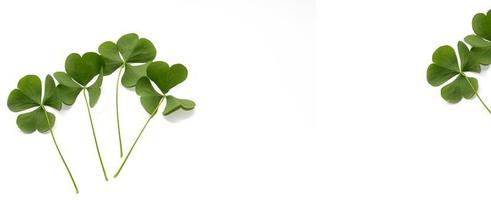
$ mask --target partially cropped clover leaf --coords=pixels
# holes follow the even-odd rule
[[[45,79],[44,95],[42,95],[42,84],[40,78],[35,75],[27,75],[20,79],[17,86],[17,89],[12,90],[8,98],[7,103],[9,109],[14,112],[20,112],[32,108],[36,108],[32,111],[23,113],[17,117],[17,125],[24,133],[31,133],[37,130],[42,133],[45,132],[50,131],[53,141],[69,175],[76,192],[78,193],[78,189],[71,172],[65,161],[56,141],[52,128],[55,123],[55,117],[53,113],[47,111],[46,107],[50,107],[60,111],[62,104],[56,89],[56,85],[53,79],[50,75],[47,75]]]
[[[33,111],[21,114],[17,117],[17,125],[23,132],[30,133],[35,132],[33,131],[45,132],[52,128],[55,122],[55,116],[46,110],[45,106],[51,107],[57,110],[60,110],[62,106],[61,102],[55,90],[55,83],[52,77],[48,75],[45,80],[44,96],[41,99],[42,89],[42,84],[40,78],[35,75],[28,75],[20,79],[17,86],[9,95],[7,104],[10,110],[14,112],[19,112],[35,107],[37,108]],[[49,123],[47,118],[47,116],[49,117]]]
[[[164,99],[166,99],[166,105],[163,114],[168,115],[179,109],[188,110],[194,110],[195,104],[192,100],[184,99],[180,99],[167,94],[172,88],[186,80],[188,72],[185,66],[181,64],[175,64],[170,67],[167,63],[160,61],[150,63],[147,69],[147,77],[140,78],[136,85],[136,92],[140,97],[140,101],[145,111],[151,115],[150,116],[132,146],[114,177],[118,176],[132,151],[150,120],[154,117]],[[158,87],[159,93],[152,85],[152,81]]]
[[[475,15],[472,21],[472,25],[475,35],[470,35],[465,38],[466,42],[473,47],[471,51],[476,57],[481,64],[491,64],[491,10],[486,14],[480,13]]]
[[[104,66],[104,61],[97,53],[89,52],[82,55],[81,57],[78,53],[73,53],[68,56],[65,63],[65,72],[57,72],[53,74],[60,84],[57,86],[57,90],[64,104],[73,105],[78,95],[82,92],[87,109],[96,149],[105,180],[108,180],[99,147],[91,114],[90,107],[94,107],[98,100],[101,92],[100,86],[101,87],[103,79],[103,74],[102,69]],[[98,76],[94,83],[89,86],[87,86],[94,77]],[[89,98],[87,101],[87,96],[85,91],[87,91]]]
[[[453,48],[449,46],[443,46],[438,48],[434,53],[432,58],[433,62],[427,69],[427,82],[433,86],[439,86],[449,81],[451,78],[456,77],[453,81],[448,84],[441,89],[441,94],[442,98],[451,103],[458,103],[463,98],[469,99],[477,93],[478,87],[478,83],[477,79],[467,76],[464,72],[475,72],[479,73],[481,70],[479,62],[475,58],[469,51],[468,47],[462,42],[458,42],[458,49],[460,60],[460,68],[456,54]]]
[[[145,38],[140,38],[136,33],[131,33],[122,36],[116,43],[109,41],[102,43],[99,47],[99,52],[103,58],[106,64],[103,71],[105,75],[112,74],[117,69],[121,67],[125,69],[121,81],[125,87],[134,87],[139,79],[145,76],[146,68],[149,62],[153,61],[156,55],[156,50],[152,42]]]
[[[106,41],[99,46],[99,52],[105,61],[105,65],[103,69],[104,75],[109,75],[119,68],[119,72],[117,76],[115,103],[116,109],[116,121],[118,132],[120,151],[120,157],[123,157],[123,151],[121,135],[121,130],[119,121],[119,83],[120,77],[122,85],[128,88],[134,87],[139,79],[145,76],[148,64],[156,57],[156,50],[152,42],[145,38],[140,38],[136,33],[130,33],[125,35],[124,35],[115,43],[111,41]],[[120,74],[124,71],[122,78]]]

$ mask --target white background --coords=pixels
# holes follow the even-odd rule
[[[391,1],[387,0],[359,1],[348,0],[326,3],[327,11],[319,12],[319,18],[326,19],[325,28],[319,28],[317,44],[321,47],[324,56],[318,58],[319,64],[317,80],[324,88],[325,93],[318,93],[318,105],[322,107],[322,121],[327,120],[323,127],[327,136],[327,192],[330,199],[365,199],[410,200],[491,199],[491,117],[477,99],[465,100],[456,105],[447,104],[440,96],[440,88],[432,87],[426,82],[426,70],[431,61],[432,52],[442,44],[456,46],[458,41],[473,33],[471,23],[473,15],[491,10],[491,2],[486,0],[464,1],[435,0],[429,1]],[[474,76],[479,79],[481,96],[491,104],[491,75],[488,67],[484,67],[482,73]]]
[[[337,168],[327,168],[325,134],[315,124],[324,124],[326,117],[316,123],[315,94],[315,5],[313,1],[288,0],[260,1],[122,1],[19,1],[0,2],[0,53],[2,60],[2,72],[0,96],[6,103],[0,107],[2,133],[0,137],[0,199],[251,199],[327,199],[327,169],[340,170]],[[184,63],[189,69],[188,80],[170,92],[178,97],[193,99],[197,104],[196,109],[189,113],[181,112],[170,118],[164,118],[160,113],[152,120],[119,177],[108,182],[103,180],[95,150],[83,99],[80,95],[74,106],[55,113],[57,118],[54,130],[64,155],[74,174],[81,192],[75,196],[71,183],[48,134],[22,134],[15,124],[17,113],[10,112],[6,106],[7,95],[16,87],[18,79],[27,74],[44,75],[64,70],[64,60],[69,53],[95,51],[100,43],[107,40],[117,40],[122,34],[134,32],[153,41],[158,50],[157,59],[172,63]],[[115,120],[114,97],[116,74],[105,78],[101,97],[93,112],[96,129],[108,173],[112,177],[120,163]],[[140,105],[138,98],[132,90],[120,89],[120,104],[125,152],[148,116]],[[338,83],[329,87],[332,100],[345,102],[326,115],[329,123],[335,111],[342,119],[349,110],[341,111],[352,96],[341,91]],[[352,129],[340,128],[340,123],[335,125],[336,139],[350,145],[371,133],[360,134]],[[434,91],[428,90],[427,100],[420,103],[432,104],[437,114],[439,109],[457,114],[459,107],[447,107],[437,99]],[[336,184],[329,186],[338,192],[346,189],[352,174],[345,174],[348,180],[335,175]],[[329,142],[332,150],[343,150],[342,157],[359,160],[350,164],[360,164],[359,154],[342,149]],[[363,77],[353,72],[343,85],[350,82],[350,87],[361,87]],[[415,86],[424,84],[420,74],[405,77],[415,81],[402,84]],[[354,61],[337,63],[336,69],[355,69]],[[473,104],[460,108],[479,119],[481,112],[472,112]],[[364,123],[353,119],[349,122],[361,128]],[[446,35],[436,33],[443,28],[435,28],[434,39]],[[477,157],[463,162],[478,162],[484,160]],[[415,70],[423,71],[424,65],[414,65]],[[332,80],[340,79],[341,75],[331,74]],[[425,60],[426,54],[412,59]],[[362,185],[355,185],[352,189],[362,189]],[[471,9],[463,19],[476,10]],[[403,133],[392,132],[400,138]],[[434,46],[429,44],[426,53]],[[390,88],[376,88],[383,91]],[[330,157],[339,161],[340,157]]]

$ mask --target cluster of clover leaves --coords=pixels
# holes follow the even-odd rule
[[[43,91],[41,79],[35,75],[27,75],[20,79],[16,89],[12,90],[8,98],[7,104],[9,109],[14,112],[26,111],[17,117],[16,123],[21,130],[26,133],[31,133],[37,130],[42,133],[49,131],[54,144],[74,186],[76,193],[79,192],[76,182],[61,152],[52,130],[56,119],[54,114],[49,111],[48,107],[60,111],[63,105],[73,105],[81,92],[83,95],[92,131],[94,141],[104,178],[107,182],[106,169],[100,152],[92,117],[91,110],[96,104],[101,94],[101,88],[104,76],[110,75],[119,69],[116,86],[116,117],[120,157],[123,158],[123,152],[121,132],[119,121],[118,93],[119,81],[126,88],[135,88],[136,93],[140,98],[141,105],[150,116],[139,133],[114,176],[118,176],[149,122],[156,114],[164,101],[167,102],[162,115],[168,115],[179,109],[190,110],[196,106],[192,100],[177,98],[168,94],[172,88],[186,80],[188,71],[183,64],[175,64],[171,66],[162,61],[154,61],[156,54],[156,50],[153,44],[148,39],[140,38],[137,34],[131,33],[121,37],[116,43],[109,41],[102,43],[98,49],[99,53],[89,52],[82,55],[73,52],[65,60],[65,71],[56,72],[52,75],[46,75]],[[158,87],[158,89],[153,88],[152,83]],[[54,79],[58,82],[57,86]]]
[[[481,65],[487,65],[491,64],[491,10],[485,14],[481,13],[475,15],[472,21],[472,27],[475,34],[467,36],[464,41],[471,46],[470,50],[464,42],[459,41],[457,46],[458,58],[455,51],[452,47],[447,45],[437,48],[434,52],[432,58],[433,63],[427,68],[427,80],[430,85],[437,86],[450,82],[441,88],[441,95],[443,99],[450,103],[456,103],[461,102],[462,98],[469,99],[475,95],[490,114],[491,110],[486,105],[478,93],[478,79],[469,76],[470,73],[481,73]],[[453,78],[453,81],[448,81]]]

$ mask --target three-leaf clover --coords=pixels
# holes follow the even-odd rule
[[[103,68],[104,75],[111,75],[116,69],[120,69],[118,74],[116,86],[116,121],[118,132],[120,151],[120,157],[123,157],[123,151],[121,135],[121,130],[119,121],[119,83],[120,77],[122,85],[128,88],[134,87],[139,79],[145,76],[148,64],[156,57],[156,50],[153,44],[148,39],[140,38],[136,33],[131,33],[122,36],[116,43],[109,41],[102,43],[99,47],[99,52],[105,61],[105,65]],[[123,75],[121,79],[121,74],[124,69]]]
[[[90,107],[94,107],[98,100],[101,92],[100,88],[103,80],[102,71],[102,67],[104,66],[104,62],[100,56],[96,53],[90,52],[81,56],[77,53],[73,53],[68,56],[65,63],[65,68],[66,72],[57,72],[53,74],[60,84],[57,87],[61,98],[64,104],[68,105],[72,105],[82,90],[86,89],[89,96]],[[88,86],[86,85],[96,76],[98,76],[96,81],[92,85]]]
[[[50,107],[60,111],[62,105],[61,101],[56,90],[56,85],[53,79],[50,75],[46,75],[45,82],[44,95],[42,95],[42,84],[40,78],[35,75],[26,75],[18,81],[17,89],[12,90],[9,96],[7,102],[8,107],[11,111],[16,112],[24,111],[31,108],[36,108],[35,110],[21,114],[17,118],[17,125],[24,133],[31,133],[37,130],[42,133],[49,130],[56,148],[60,156],[69,175],[76,192],[78,193],[78,188],[70,170],[59,148],[55,137],[52,128],[55,122],[55,115],[47,111],[46,107]]]
[[[175,64],[170,67],[167,63],[160,61],[150,63],[147,70],[147,77],[142,77],[138,82],[136,86],[136,92],[140,97],[140,101],[143,107],[150,115],[150,116],[139,134],[114,177],[118,176],[132,151],[150,120],[154,117],[164,99],[166,99],[166,105],[163,114],[168,115],[179,109],[191,110],[195,107],[195,103],[191,100],[185,99],[180,99],[167,94],[172,88],[186,80],[188,71],[185,66],[181,64]],[[151,82],[152,82],[157,86],[161,93],[154,89]]]
[[[167,102],[163,114],[168,115],[180,108],[186,110],[190,110],[194,108],[195,104],[193,101],[185,99],[181,99],[168,95],[169,90],[185,80],[187,77],[187,68],[181,64],[175,64],[170,67],[166,62],[158,61],[150,64],[147,70],[147,77],[144,77],[139,80],[136,87],[136,92],[140,97],[140,101],[145,110],[150,114],[153,114],[163,99],[166,98]],[[161,93],[157,92],[150,83],[153,82],[159,89]]]
[[[45,80],[44,96],[41,99],[42,89],[42,84],[40,78],[35,75],[27,75],[20,79],[16,88],[11,92],[8,98],[8,108],[14,112],[19,112],[35,107],[37,108],[33,111],[21,114],[17,118],[17,125],[24,133],[31,133],[35,131],[45,132],[54,126],[55,120],[55,115],[47,111],[45,106],[48,106],[57,110],[61,109],[62,105],[55,88],[56,86],[52,77],[48,75]]]
[[[478,88],[478,82],[476,78],[466,76],[465,72],[474,72],[479,73],[481,70],[480,64],[473,54],[471,54],[468,48],[464,43],[459,41],[458,45],[458,49],[460,61],[460,66],[454,49],[448,45],[439,47],[433,54],[432,58],[433,62],[427,69],[427,80],[430,85],[435,86],[439,86],[449,81],[451,78],[456,77],[453,81],[441,88],[441,97],[450,103],[458,103],[462,98],[469,99],[475,95],[476,95],[481,102],[486,108],[489,111],[477,92]]]
[[[89,52],[81,56],[77,53],[73,53],[68,56],[65,63],[65,72],[56,72],[54,75],[60,84],[56,87],[64,104],[71,105],[74,103],[81,91],[83,94],[92,130],[95,145],[105,180],[108,180],[102,158],[99,148],[92,118],[90,107],[94,107],[98,100],[101,92],[101,88],[103,77],[102,69],[104,65],[103,59],[97,53]],[[89,86],[87,86],[95,76],[98,76],[95,82]],[[87,100],[86,90],[90,99]]]
[[[109,75],[119,68],[124,71],[121,82],[126,87],[134,87],[139,79],[145,76],[146,70],[146,66],[156,57],[156,50],[152,42],[145,38],[140,38],[136,33],[131,33],[122,36],[117,42],[116,44],[111,41],[106,41],[99,46],[99,52],[105,61],[105,65],[103,69],[105,75]]]
[[[472,21],[472,25],[475,35],[470,35],[465,37],[465,41],[472,46],[471,52],[477,57],[478,61],[482,64],[491,64],[491,9],[486,14],[480,13],[475,15]]]

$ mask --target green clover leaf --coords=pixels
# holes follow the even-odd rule
[[[50,75],[47,75],[45,81],[44,95],[41,99],[42,91],[42,84],[40,78],[35,75],[26,75],[18,81],[17,89],[12,90],[8,98],[7,104],[9,109],[14,112],[24,111],[31,108],[38,107],[33,111],[21,114],[17,118],[17,125],[24,133],[31,133],[37,130],[42,133],[47,131],[54,126],[55,120],[55,116],[46,110],[45,106],[51,107],[57,110],[60,110],[62,106],[61,101],[55,89],[55,83],[53,79]]]
[[[68,105],[72,105],[82,90],[87,89],[89,96],[90,107],[94,107],[100,97],[101,87],[103,79],[102,69],[104,65],[104,62],[98,54],[93,52],[89,52],[81,56],[79,54],[73,53],[68,56],[65,63],[65,68],[66,72],[58,72],[54,73],[54,77],[58,80],[59,84],[57,87],[58,92],[64,104]],[[87,85],[97,74],[98,76],[95,82],[91,85],[87,87]]]
[[[52,128],[54,125],[56,119],[54,115],[46,110],[46,106],[59,110],[62,108],[62,102],[56,89],[56,85],[53,78],[49,75],[46,76],[45,83],[44,94],[42,98],[42,84],[40,78],[35,75],[26,75],[18,81],[17,89],[12,90],[9,96],[7,102],[8,107],[11,111],[16,112],[24,111],[28,109],[36,107],[33,111],[21,114],[17,118],[16,122],[18,127],[25,133],[31,133],[37,130],[39,132],[43,133],[49,130],[59,155],[68,173],[77,194],[79,191],[74,178],[64,158],[56,141]]]
[[[147,65],[156,57],[156,50],[153,44],[148,39],[140,38],[136,33],[129,33],[119,38],[117,42],[107,41],[101,44],[98,49],[105,63],[103,70],[104,75],[111,75],[116,69],[120,68],[117,78],[116,94],[115,98],[116,114],[116,122],[118,130],[120,153],[121,158],[123,155],[123,151],[121,135],[121,130],[119,116],[119,83],[121,78],[121,84],[125,87],[130,88],[134,87],[139,79],[146,76]],[[122,77],[120,76],[124,69]]]
[[[104,70],[104,75],[110,75],[117,69],[121,67],[124,68],[124,72],[121,81],[124,87],[134,87],[139,79],[145,75],[148,64],[150,62],[156,57],[156,50],[152,42],[145,38],[140,38],[136,33],[131,33],[122,36],[116,43],[109,41],[102,43],[99,47],[99,51],[105,62]]]
[[[164,111],[164,115],[167,115],[181,108],[185,110],[190,110],[194,108],[195,104],[193,101],[185,99],[179,99],[172,96],[165,95],[174,87],[185,80],[187,77],[187,70],[185,66],[181,64],[175,64],[170,67],[167,63],[160,61],[150,63],[147,69],[147,76],[140,79],[137,83],[136,88],[136,92],[140,97],[140,101],[145,110],[150,114],[153,114],[158,108],[164,97],[166,97],[167,102]],[[155,83],[161,92],[162,93],[157,92],[153,87],[151,82]]]
[[[453,48],[449,46],[443,46],[438,48],[433,54],[433,63],[427,68],[427,80],[430,85],[435,86],[439,86],[445,83],[457,75],[457,78],[445,86],[441,90],[441,97],[450,103],[458,103],[463,98],[469,99],[477,93],[478,87],[478,83],[477,79],[468,76],[463,72],[475,72],[479,73],[481,70],[480,65],[478,61],[463,42],[459,42],[458,45],[459,56],[461,65],[459,65],[456,54]]]
[[[169,95],[167,96],[166,97],[166,102],[167,100],[166,106],[163,112],[164,115],[168,115],[179,109],[187,110],[191,110],[194,109],[195,105],[195,103],[191,100],[186,99],[182,99],[176,98],[170,95]]]
[[[472,21],[472,25],[475,35],[470,35],[465,37],[465,41],[472,46],[471,53],[475,55],[478,60],[481,64],[491,64],[491,10],[486,14],[480,13],[475,15]]]
[[[187,110],[194,110],[195,104],[192,100],[184,99],[180,99],[167,94],[171,89],[186,80],[188,72],[185,66],[181,64],[175,64],[170,67],[167,63],[160,61],[149,63],[146,73],[147,76],[139,79],[136,84],[136,92],[140,97],[140,101],[146,112],[150,114],[150,115],[134,142],[118,170],[114,176],[116,178],[120,173],[130,155],[149,122],[154,117],[165,97],[166,101],[166,105],[163,114],[168,115],[180,109]],[[161,93],[154,89],[152,82],[158,87]]]

